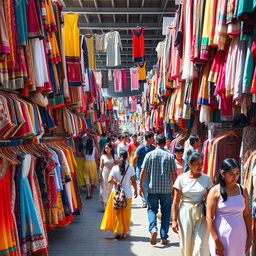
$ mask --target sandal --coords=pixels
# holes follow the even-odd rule
[[[128,233],[124,233],[123,235],[122,233],[122,238],[125,239],[128,237]]]
[[[114,239],[119,240],[123,237],[122,236],[121,234],[116,234],[114,237]]]

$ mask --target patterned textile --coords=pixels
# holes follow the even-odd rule
[[[173,155],[167,152],[164,148],[158,147],[158,148],[151,152],[150,152],[146,155],[142,165],[142,169],[145,169],[147,174],[146,178],[149,182],[148,187],[148,193],[157,194],[166,194],[171,193],[172,176],[171,174],[177,170],[176,164]]]

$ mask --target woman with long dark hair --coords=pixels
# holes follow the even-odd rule
[[[127,162],[128,155],[127,151],[120,153],[120,161],[119,165],[114,166],[111,171],[108,180],[109,183],[113,185],[113,189],[108,201],[103,218],[100,229],[104,231],[108,230],[112,231],[115,235],[115,239],[123,238],[127,237],[130,226],[131,213],[132,193],[131,184],[134,189],[134,193],[135,199],[137,196],[137,188],[134,168],[128,165]],[[117,192],[119,187],[122,187],[126,196],[127,204],[126,208],[119,210],[114,209],[114,205],[113,207],[115,193]]]
[[[111,169],[115,166],[113,165],[118,164],[118,158],[116,154],[115,156],[115,152],[112,144],[111,142],[106,144],[104,148],[103,153],[100,159],[100,177],[101,181],[100,190],[100,198],[99,198],[102,205],[103,210],[105,209],[107,202],[112,190],[112,184],[108,183],[108,179]]]
[[[96,147],[92,138],[91,137],[87,137],[85,142],[85,146],[84,150],[85,160],[84,175],[87,191],[87,199],[91,198],[93,193],[93,191],[96,186],[98,182],[98,176],[96,160],[97,154],[98,153]]]
[[[213,187],[208,196],[207,203],[207,222],[211,235],[209,244],[210,246],[211,256],[245,256],[250,249],[252,238],[251,215],[248,191],[240,185],[238,183],[240,172],[239,166],[235,159],[229,158],[223,161],[222,164],[219,176],[219,184]]]
[[[173,186],[174,188],[174,201],[172,207],[172,225],[173,231],[179,234],[181,254],[183,256],[208,256],[210,255],[208,243],[209,239],[209,235],[203,209],[204,209],[203,200],[212,186],[212,182],[208,175],[202,174],[203,160],[203,154],[196,152],[191,153],[188,160],[189,171],[178,176]]]

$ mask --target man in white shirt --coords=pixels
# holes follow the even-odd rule
[[[127,139],[125,135],[123,135],[122,138],[122,142],[118,145],[117,149],[117,153],[118,157],[120,157],[120,153],[124,152],[128,150],[128,146]]]

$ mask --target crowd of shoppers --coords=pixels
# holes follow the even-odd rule
[[[214,186],[210,178],[202,173],[203,161],[203,155],[197,151],[202,148],[199,136],[191,135],[189,139],[189,145],[186,150],[180,145],[175,145],[173,155],[170,146],[172,141],[161,134],[155,135],[151,132],[147,132],[144,136],[122,134],[117,136],[102,134],[100,140],[92,131],[78,144],[76,158],[78,165],[78,185],[86,187],[88,200],[93,196],[93,190],[100,181],[100,200],[104,214],[100,228],[102,230],[109,230],[113,232],[116,239],[125,239],[128,235],[131,219],[131,209],[132,197],[137,197],[138,191],[142,201],[142,208],[147,208],[148,220],[149,240],[152,245],[156,244],[159,235],[161,245],[167,245],[169,228],[171,223],[173,231],[179,234],[181,256],[245,256],[251,246],[252,237],[250,204],[248,193],[239,183],[240,168],[237,162],[233,159],[224,159],[219,175],[219,183]],[[122,188],[128,205],[122,209],[115,209],[114,202],[115,194]],[[157,216],[160,216],[161,224],[160,230],[157,225]],[[158,211],[160,203],[160,213]]]

